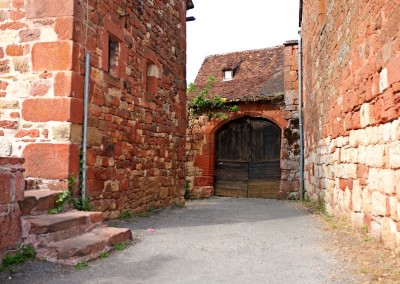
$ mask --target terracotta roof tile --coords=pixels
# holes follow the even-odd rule
[[[216,55],[206,57],[196,77],[195,84],[199,89],[205,85],[209,76],[215,76],[216,80],[210,93],[216,94],[234,101],[239,100],[259,99],[284,92],[284,74],[283,70],[284,62],[284,46],[279,46],[265,49],[253,50]],[[227,81],[223,81],[223,70],[232,69],[234,72],[233,80]]]

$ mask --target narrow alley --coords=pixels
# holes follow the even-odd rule
[[[45,262],[33,261],[13,268],[13,272],[4,272],[0,274],[0,283],[191,283],[366,283],[352,263],[342,263],[334,251],[327,249],[328,233],[322,230],[315,217],[289,201],[258,199],[212,198],[213,199],[188,201],[185,208],[173,208],[160,211],[150,216],[122,221],[112,221],[112,225],[131,228],[137,242],[124,250],[111,253],[109,257],[91,262],[81,269],[60,266]]]

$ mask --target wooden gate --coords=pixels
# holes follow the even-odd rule
[[[217,132],[216,139],[216,166],[215,189],[215,195],[222,196],[238,197],[261,198],[277,198],[280,181],[280,157],[281,129],[274,124],[264,119],[247,117],[230,122],[223,128]]]

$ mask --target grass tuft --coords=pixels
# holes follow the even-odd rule
[[[124,243],[115,243],[114,245],[113,243],[113,248],[116,250],[121,251],[125,249],[126,248],[126,244]]]
[[[35,248],[29,245],[23,245],[18,248],[16,254],[12,255],[7,255],[3,257],[3,261],[2,268],[6,268],[13,265],[25,262],[29,260],[34,258],[36,256],[36,252]]]

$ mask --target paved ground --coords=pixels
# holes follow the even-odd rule
[[[112,253],[107,259],[91,262],[88,268],[80,270],[62,267],[44,262],[34,261],[13,268],[12,272],[6,271],[0,274],[0,283],[158,283],[308,283],[364,283],[362,277],[351,272],[357,269],[348,263],[341,263],[332,250],[326,250],[327,233],[322,231],[313,216],[297,208],[287,201],[251,199],[212,198],[214,199],[188,202],[186,208],[168,209],[146,218],[135,219],[130,222],[113,222],[120,226],[129,226],[140,241],[121,252]],[[154,228],[155,232],[149,233],[148,228]]]

